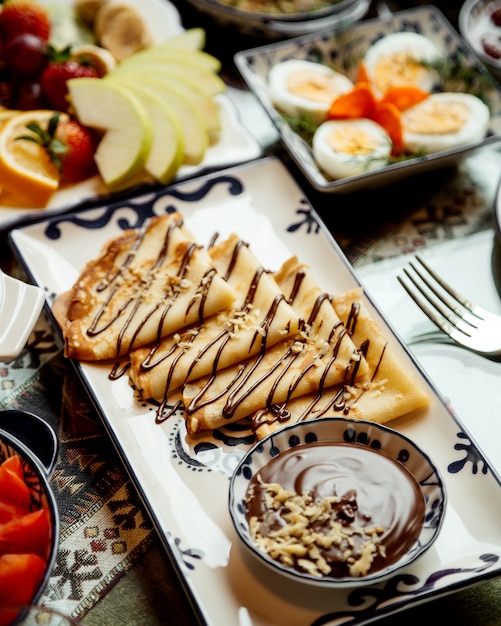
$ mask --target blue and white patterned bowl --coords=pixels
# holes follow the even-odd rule
[[[276,128],[285,147],[310,184],[318,191],[325,193],[349,193],[383,187],[411,176],[426,173],[435,169],[457,165],[472,151],[486,145],[501,141],[501,88],[471,49],[452,26],[439,9],[431,5],[402,11],[387,16],[362,21],[339,33],[326,30],[288,40],[271,43],[236,53],[234,59],[237,68]],[[486,137],[481,141],[393,162],[379,169],[344,178],[332,180],[325,175],[315,162],[311,147],[288,123],[272,103],[268,86],[268,76],[272,67],[287,59],[303,59],[329,65],[355,81],[360,61],[371,46],[382,37],[392,33],[409,31],[422,34],[431,40],[443,56],[444,64],[456,68],[456,78],[442,82],[436,88],[440,91],[464,91],[480,97],[489,105],[491,113],[490,125]]]
[[[445,484],[438,469],[429,456],[407,437],[389,427],[368,421],[357,421],[341,418],[322,418],[292,425],[266,437],[251,448],[240,461],[231,478],[229,494],[229,512],[236,531],[246,548],[262,563],[288,578],[317,586],[335,588],[360,586],[379,582],[390,577],[397,571],[409,566],[431,547],[439,534],[445,514],[447,498]],[[382,569],[357,578],[351,577],[336,578],[327,576],[321,577],[301,572],[281,564],[258,549],[251,537],[245,511],[245,497],[251,479],[271,460],[282,452],[303,444],[312,442],[351,443],[384,452],[404,466],[414,477],[421,488],[425,503],[424,523],[417,541],[398,561]]]

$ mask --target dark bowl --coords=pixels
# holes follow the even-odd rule
[[[59,543],[60,529],[59,515],[56,500],[50,484],[50,478],[54,469],[58,451],[58,442],[57,437],[51,426],[38,416],[23,411],[13,410],[0,411],[0,464],[10,457],[17,455],[21,458],[25,481],[29,488],[31,500],[30,510],[35,511],[43,508],[48,511],[50,522],[50,539],[45,558],[46,564],[44,574],[28,604],[33,605],[37,604],[45,590],[56,562]],[[24,616],[22,610],[18,619],[12,623],[16,624]]]

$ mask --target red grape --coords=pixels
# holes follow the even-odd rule
[[[39,37],[30,33],[24,33],[15,37],[5,44],[4,55],[4,60],[5,64],[18,79],[31,79],[39,77],[47,62],[46,47],[46,43]]]
[[[491,14],[491,19],[494,24],[499,27],[501,27],[501,8],[494,10]]]
[[[48,104],[44,94],[40,83],[35,81],[36,82],[24,82],[20,84],[15,91],[12,101],[13,107],[20,110],[26,110],[43,109],[48,108]]]

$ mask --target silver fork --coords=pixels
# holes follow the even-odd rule
[[[404,277],[398,276],[398,280],[413,300],[437,327],[457,344],[477,353],[496,360],[501,359],[501,316],[488,311],[473,303],[461,295],[450,286],[417,255],[415,263],[411,262],[408,267],[403,269]],[[432,332],[429,338],[433,338]]]

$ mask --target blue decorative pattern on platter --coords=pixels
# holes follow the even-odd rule
[[[360,626],[392,612],[501,573],[501,533],[497,514],[501,506],[501,482],[463,425],[447,408],[436,390],[368,297],[366,303],[397,354],[423,377],[433,399],[428,409],[394,421],[390,425],[420,446],[435,461],[446,482],[448,505],[442,529],[433,547],[410,566],[381,584],[348,590],[309,589],[305,595],[302,587],[250,562],[238,542],[227,508],[229,479],[244,452],[254,443],[252,432],[245,420],[205,435],[188,437],[181,410],[162,422],[157,419],[158,406],[135,398],[125,375],[110,381],[110,364],[75,363],[78,371],[147,506],[164,544],[202,622],[210,626],[241,623],[266,626],[277,621],[293,626],[320,624]],[[191,232],[205,245],[218,233],[222,238],[234,231],[248,241],[263,264],[273,271],[293,253],[308,265],[322,288],[334,294],[359,286],[358,279],[336,243],[321,224],[306,197],[277,158],[268,158],[174,185],[158,192],[12,230],[11,245],[35,283],[44,288],[49,306],[55,296],[71,287],[85,263],[96,256],[104,242],[125,228],[139,226],[147,216],[180,210]]]
[[[475,55],[443,15],[436,7],[430,6],[402,11],[386,17],[361,22],[340,33],[325,31],[240,52],[235,55],[236,66],[277,129],[284,145],[309,182],[319,191],[329,193],[350,193],[364,188],[379,187],[412,175],[455,164],[472,150],[501,140],[501,89]],[[454,73],[454,80],[448,78],[441,86],[441,91],[464,91],[475,94],[486,100],[491,112],[491,123],[486,137],[483,141],[461,147],[423,155],[389,164],[381,169],[337,180],[329,180],[315,164],[310,146],[293,130],[273,105],[268,92],[267,79],[270,69],[279,62],[292,58],[324,63],[345,74],[355,81],[359,63],[370,46],[384,35],[403,31],[415,32],[427,36],[443,54],[444,67],[449,64],[461,69]]]

